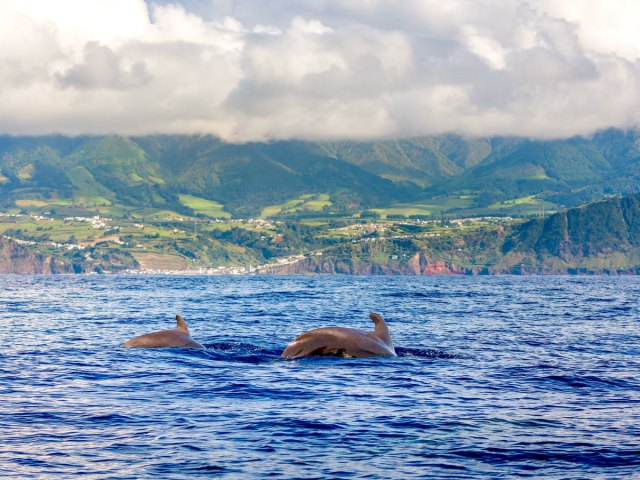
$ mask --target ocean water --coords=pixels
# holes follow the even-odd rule
[[[353,277],[0,276],[0,478],[226,478],[230,479],[421,478],[640,478],[640,277]],[[399,354],[398,358],[350,359],[325,357],[282,361],[278,355],[295,334],[327,324],[370,329],[369,311],[381,312],[386,318]],[[186,318],[194,338],[208,347],[206,351],[183,349],[122,349],[117,345],[139,334],[173,327],[177,312]]]

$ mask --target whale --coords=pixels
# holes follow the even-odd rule
[[[176,319],[177,325],[175,329],[164,330],[141,335],[133,338],[120,345],[126,348],[151,348],[172,347],[195,348],[203,349],[205,347],[196,341],[190,336],[187,324],[183,317],[176,315]]]
[[[370,312],[369,316],[375,325],[374,331],[370,332],[352,328],[340,327],[324,327],[304,332],[293,339],[282,352],[281,358],[296,358],[308,356],[334,356],[350,358],[385,357],[395,357],[396,353],[386,323],[381,315]]]

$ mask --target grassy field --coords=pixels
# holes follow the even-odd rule
[[[179,271],[187,269],[188,263],[185,258],[176,255],[141,252],[132,252],[132,254],[143,270],[156,270],[160,271],[169,270],[175,270]]]
[[[331,203],[329,194],[307,194],[299,196],[299,197],[277,205],[269,206],[263,209],[260,216],[262,218],[267,218],[282,215],[297,213],[321,212],[325,206],[330,207],[332,203]]]
[[[76,241],[83,242],[92,241],[102,236],[102,232],[95,229],[88,224],[83,222],[74,223],[70,222],[52,222],[48,229],[43,232],[48,234],[51,241],[63,243],[68,242],[70,238],[75,237]]]
[[[56,207],[70,206],[76,204],[73,200],[65,198],[52,198],[50,199],[42,198],[40,199],[19,199],[15,201],[15,205],[18,207],[29,210],[31,209],[40,210]]]
[[[194,212],[214,218],[231,218],[231,213],[224,211],[224,206],[220,203],[190,195],[178,195],[180,202],[187,207],[192,209]]]
[[[183,221],[186,216],[169,210],[153,208],[141,208],[139,209],[131,210],[127,213],[132,217],[139,220],[147,221]]]
[[[262,210],[260,217],[263,218],[267,218],[272,217],[278,215],[284,211],[290,211],[298,207],[304,203],[304,201],[300,199],[295,199],[284,203],[267,207]]]
[[[47,202],[41,200],[25,199],[20,199],[15,201],[16,206],[21,207],[37,207],[35,208],[44,207],[50,204]]]
[[[74,195],[74,200],[77,204],[86,205],[112,205],[108,198],[116,198],[115,193],[96,181],[90,172],[82,166],[78,166],[65,173],[71,182],[81,193]]]
[[[105,206],[112,205],[112,202],[105,198],[97,195],[92,195],[78,192],[73,194],[73,204],[78,205],[90,207]]]
[[[475,207],[476,195],[460,195],[433,199],[428,201],[405,204],[399,204],[384,208],[371,209],[384,219],[389,215],[403,215],[407,217],[412,215],[431,216],[453,216],[457,217],[468,216],[533,216],[541,214],[543,210],[547,214],[553,213],[558,209],[557,205],[541,199],[534,195],[497,202],[487,207]]]
[[[471,195],[459,195],[461,196],[444,197],[423,202],[418,202],[406,204],[399,204],[386,208],[380,208],[371,210],[385,218],[389,215],[403,215],[408,217],[412,215],[431,216],[436,216],[441,215],[450,210],[458,209],[462,210],[473,207],[475,196]]]
[[[318,194],[316,195],[310,194],[306,195],[303,195],[299,198],[305,201],[303,205],[304,210],[313,211],[321,211],[325,206],[327,207],[331,206],[330,196],[327,194]]]
[[[96,210],[100,215],[119,218],[126,217],[132,209],[123,206],[115,205],[96,205]]]
[[[544,211],[545,213],[553,213],[557,208],[556,204],[542,200],[534,195],[513,199],[495,203],[487,207],[487,211],[495,213],[521,215],[535,215],[540,214]]]

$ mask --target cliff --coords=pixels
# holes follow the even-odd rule
[[[71,270],[68,265],[61,261],[45,255],[35,252],[8,239],[0,237],[0,274],[40,274],[67,273]]]
[[[447,274],[471,274],[476,272],[463,268],[458,265],[448,262],[431,260],[424,252],[417,252],[405,263],[396,263],[361,262],[356,259],[338,259],[327,257],[317,261],[317,257],[306,258],[296,263],[275,268],[269,273],[280,274],[335,274],[358,275],[424,275]]]

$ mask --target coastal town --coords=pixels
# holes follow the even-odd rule
[[[58,216],[47,212],[34,214],[30,213],[0,212],[0,234],[3,238],[40,253],[62,258],[71,258],[79,265],[94,265],[100,268],[83,268],[84,273],[227,275],[251,275],[277,272],[310,258],[319,258],[341,245],[361,245],[365,248],[385,251],[384,247],[375,246],[414,240],[435,239],[490,225],[498,226],[513,223],[514,219],[507,217],[472,217],[437,220],[419,219],[371,220],[356,217],[341,219],[340,223],[333,221],[315,222],[302,237],[298,234],[295,239],[286,221],[256,218],[240,219],[218,218],[196,218],[174,215],[158,217],[148,222],[140,218],[111,218],[99,215],[85,216]],[[99,258],[113,259],[115,253],[130,259],[119,268],[100,266]],[[388,257],[390,261],[400,260],[408,254],[389,248]],[[206,255],[213,250],[217,251],[215,256]]]

